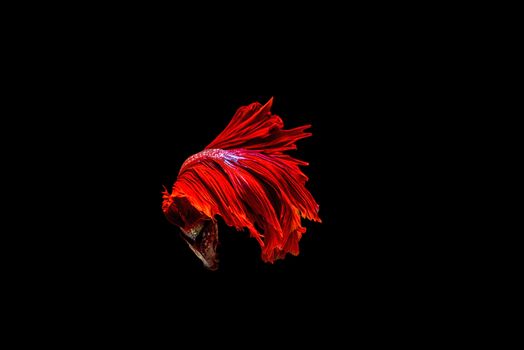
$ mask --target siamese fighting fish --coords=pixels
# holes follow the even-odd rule
[[[257,102],[239,108],[226,128],[202,151],[189,157],[182,165],[171,192],[163,191],[162,209],[168,221],[180,228],[185,242],[209,270],[218,269],[217,249],[218,239],[217,216],[221,217],[225,224],[238,230],[246,230],[260,244],[262,261],[270,263],[283,259],[287,253],[299,255],[299,242],[306,229],[301,223],[301,218],[321,222],[318,214],[319,206],[305,186],[308,179],[299,167],[309,165],[286,153],[296,148],[296,142],[313,134],[304,131],[311,126],[306,125],[286,130],[280,117],[271,113],[272,98],[264,105]]]

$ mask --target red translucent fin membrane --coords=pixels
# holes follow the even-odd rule
[[[231,149],[240,148],[252,150],[258,150],[265,153],[277,153],[292,149],[296,149],[295,142],[312,134],[303,132],[311,125],[303,126],[288,130],[283,130],[283,122],[279,116],[271,114],[270,109],[272,105],[273,99],[271,99],[263,106],[259,103],[255,103],[239,108],[226,128],[217,136],[215,140],[208,145],[205,149]]]

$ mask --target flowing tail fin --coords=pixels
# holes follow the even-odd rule
[[[296,148],[295,141],[312,135],[303,131],[310,125],[284,131],[282,119],[270,112],[272,99],[264,105],[256,103],[239,108],[229,124],[222,133],[201,152],[191,157],[184,163],[173,189],[173,194],[187,197],[191,203],[198,211],[211,218],[217,215],[222,216],[226,224],[240,229],[247,228],[253,237],[257,239],[262,248],[262,259],[268,263],[285,257],[287,253],[299,255],[299,241],[306,230],[301,224],[301,217],[320,222],[318,211],[319,207],[310,192],[304,186],[308,179],[298,167],[308,164],[283,153]]]

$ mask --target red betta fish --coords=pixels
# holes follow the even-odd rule
[[[183,164],[171,192],[164,191],[162,209],[167,219],[181,228],[184,240],[208,269],[215,270],[219,267],[216,253],[218,234],[216,216],[220,215],[226,224],[240,230],[247,228],[251,236],[257,240],[262,249],[261,257],[263,261],[271,263],[278,259],[283,259],[287,253],[299,255],[299,241],[306,230],[301,224],[301,217],[321,223],[318,213],[319,206],[304,185],[308,179],[298,167],[307,164],[284,153],[296,148],[295,142],[313,134],[304,132],[310,125],[284,130],[281,118],[271,113],[272,98],[264,106],[257,102],[239,108],[226,128],[202,151],[188,158]]]

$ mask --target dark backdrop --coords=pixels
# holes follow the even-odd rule
[[[135,79],[128,85],[120,83],[121,90],[113,92],[110,98],[115,111],[106,117],[111,121],[108,142],[113,143],[107,165],[106,193],[103,199],[111,211],[112,230],[95,236],[110,247],[107,256],[124,275],[136,275],[148,278],[174,278],[178,275],[207,276],[235,272],[250,274],[335,274],[365,278],[385,277],[394,279],[413,270],[414,242],[417,238],[411,231],[416,218],[409,213],[413,204],[408,186],[417,179],[403,151],[411,152],[405,142],[403,127],[406,121],[394,98],[383,94],[369,79],[356,68],[356,74],[340,76],[347,84],[333,85],[330,79],[300,75],[298,80],[281,78],[277,75],[269,81],[246,69],[244,81],[225,75],[193,84],[192,76],[179,80],[174,76]],[[179,229],[166,221],[161,210],[161,186],[171,187],[182,163],[189,156],[203,149],[227,124],[238,107],[257,101],[265,103],[272,95],[275,99],[273,111],[282,117],[287,128],[311,123],[313,136],[300,141],[295,156],[311,163],[303,170],[310,179],[307,186],[320,205],[321,224],[305,222],[308,231],[300,243],[301,253],[298,257],[289,256],[273,265],[261,263],[258,243],[244,232],[237,232],[220,222],[219,231],[221,244],[218,252],[221,264],[218,272],[208,272],[179,237]],[[328,76],[344,73],[325,70]]]
[[[34,244],[28,259],[22,254],[17,259],[40,277],[28,291],[49,291],[60,300],[74,299],[75,304],[101,306],[105,312],[120,304],[127,314],[135,314],[137,306],[165,311],[167,318],[184,322],[181,332],[222,323],[233,304],[251,315],[263,314],[287,322],[289,315],[313,314],[315,310],[339,312],[342,322],[327,315],[298,321],[301,335],[314,334],[317,325],[338,323],[347,331],[345,319],[363,323],[352,316],[356,308],[369,318],[381,318],[372,309],[397,308],[386,325],[396,324],[409,303],[419,310],[417,299],[426,298],[424,305],[438,305],[441,295],[454,292],[439,278],[454,268],[449,258],[456,241],[452,226],[444,227],[442,218],[449,215],[446,201],[432,200],[442,178],[453,178],[453,170],[442,170],[427,146],[444,147],[448,137],[438,129],[455,129],[451,107],[440,108],[453,82],[443,73],[456,56],[443,54],[427,34],[408,24],[405,31],[395,31],[404,21],[392,15],[393,26],[378,19],[357,21],[361,13],[340,11],[338,20],[330,14],[305,17],[294,11],[280,23],[274,21],[283,8],[269,8],[272,15],[260,20],[231,21],[232,30],[223,34],[218,31],[227,20],[202,32],[198,23],[189,26],[173,17],[163,21],[152,17],[159,27],[142,24],[140,18],[128,17],[133,26],[121,26],[92,35],[98,24],[90,20],[78,33],[60,25],[56,35],[44,35],[41,45],[33,48],[24,67],[34,79],[19,81],[35,91],[40,99],[29,98],[20,104],[36,108],[19,119],[40,134],[42,142],[31,148],[39,160],[31,163],[30,193],[23,192],[23,214],[29,217],[51,208],[36,230],[20,236]],[[303,171],[311,178],[307,186],[320,205],[321,224],[306,222],[307,231],[300,243],[300,255],[270,264],[261,263],[257,241],[220,223],[219,271],[208,272],[180,238],[178,228],[167,223],[161,212],[161,186],[171,187],[185,158],[203,149],[227,124],[237,108],[255,101],[264,102],[274,96],[274,112],[282,117],[287,128],[311,123],[313,137],[300,141],[293,155],[310,163]],[[204,305],[197,322],[188,322],[176,312],[182,307]],[[261,28],[261,37],[230,38],[250,27]],[[303,19],[305,25],[283,32],[288,17]],[[224,306],[223,314],[207,311],[209,304]],[[59,155],[57,171],[50,161],[51,155]],[[54,181],[41,178],[35,170],[41,171]],[[233,298],[224,299],[216,292],[223,292]],[[460,270],[456,275],[460,279],[467,271]],[[40,126],[52,132],[39,132]],[[307,302],[294,302],[302,296]],[[247,318],[236,317],[237,324]],[[434,26],[439,32],[443,23]]]
[[[326,44],[313,51],[291,51],[276,57],[251,61],[233,50],[224,61],[155,46],[150,50],[95,59],[86,58],[89,63],[77,68],[71,80],[83,82],[82,88],[64,94],[78,122],[78,132],[68,136],[83,145],[82,162],[78,173],[71,172],[70,180],[85,191],[91,200],[74,226],[84,233],[74,236],[74,246],[68,252],[88,274],[113,282],[122,280],[142,286],[168,283],[176,285],[181,278],[216,279],[231,273],[243,276],[296,276],[314,281],[334,276],[337,282],[381,286],[420,280],[431,273],[435,222],[425,219],[427,211],[422,200],[433,185],[422,180],[428,169],[421,165],[426,155],[421,140],[429,136],[433,109],[420,82],[425,76],[412,73],[417,68],[391,54],[388,58],[362,43],[347,52],[344,46]],[[209,144],[227,124],[238,107],[257,101],[263,103],[274,96],[273,112],[281,116],[287,128],[311,124],[312,137],[300,141],[293,155],[311,164],[303,170],[310,179],[307,186],[320,205],[321,224],[306,222],[307,231],[300,243],[301,255],[271,264],[262,263],[258,243],[244,232],[238,232],[219,222],[220,268],[215,272],[208,272],[180,238],[178,228],[166,222],[161,210],[161,186],[171,187],[184,160]],[[89,181],[82,180],[77,174],[88,175]]]

